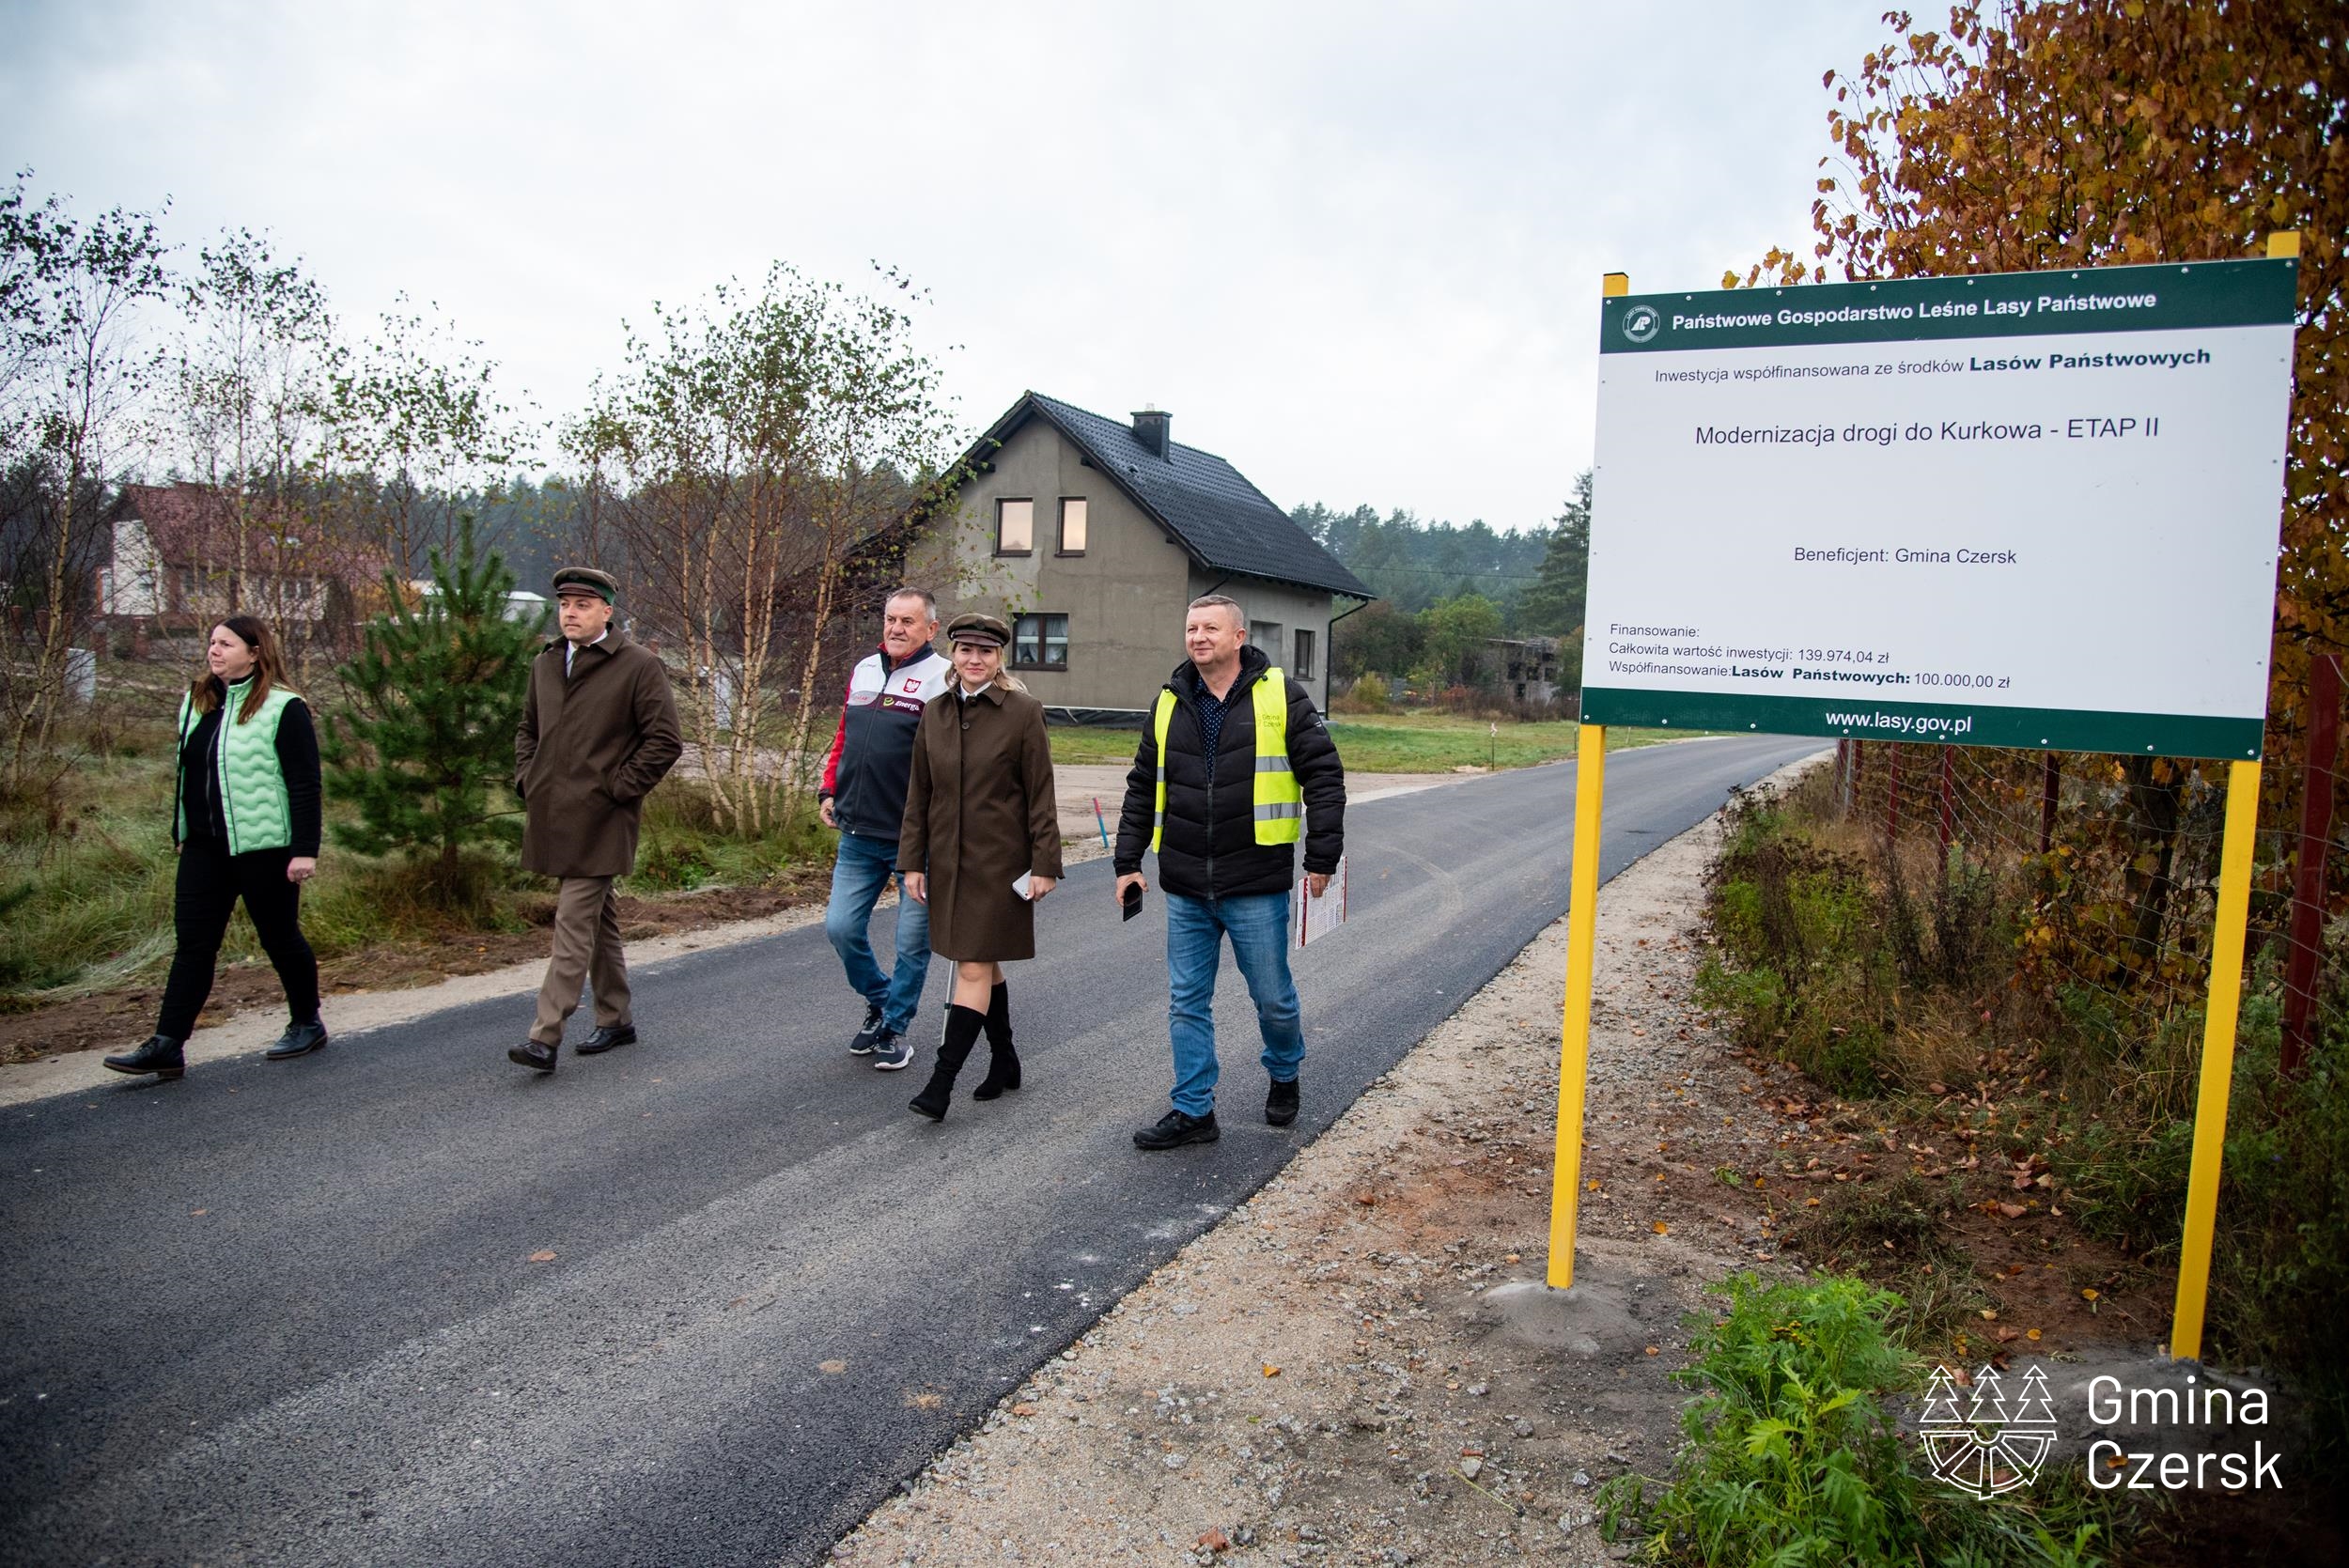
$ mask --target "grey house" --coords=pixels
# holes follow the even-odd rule
[[[1222,458],[1172,442],[1167,412],[1145,410],[1124,424],[1030,391],[980,438],[966,458],[975,475],[960,491],[956,518],[914,559],[941,585],[941,614],[977,608],[1004,615],[1016,631],[1008,664],[1057,720],[1137,722],[1182,655],[1184,611],[1193,598],[1218,591],[1241,603],[1252,642],[1300,681],[1326,708],[1330,625],[1376,596]]]

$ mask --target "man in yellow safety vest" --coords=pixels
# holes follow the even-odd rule
[[[1187,661],[1177,667],[1154,703],[1128,783],[1114,858],[1120,901],[1147,884],[1140,868],[1145,848],[1158,854],[1159,884],[1167,905],[1170,1022],[1174,1075],[1172,1110],[1133,1139],[1150,1151],[1219,1139],[1213,1094],[1219,1074],[1211,1003],[1223,938],[1228,938],[1256,1009],[1270,1083],[1265,1117],[1272,1126],[1288,1126],[1299,1115],[1299,1071],[1305,1049],[1300,1017],[1287,955],[1296,845],[1302,840],[1309,892],[1320,897],[1343,853],[1344,768],[1312,696],[1248,642],[1243,610],[1234,599],[1212,593],[1190,603],[1186,621]]]

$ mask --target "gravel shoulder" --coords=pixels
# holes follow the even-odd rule
[[[1683,1319],[1711,1280],[1775,1259],[1769,1206],[1728,1192],[1682,1141],[1699,1127],[1769,1148],[1773,1129],[1727,1126],[1753,1106],[1707,1064],[1728,1053],[1691,1004],[1703,877],[1719,841],[1717,818],[1662,846],[1603,889],[1578,1286],[1562,1296],[1544,1285],[1565,922],[1551,926],[1252,1200],[1174,1258],[835,1547],[835,1559],[861,1563],[1176,1562],[1484,1564],[1516,1558],[1575,1563],[1610,1560],[1593,1516],[1595,1486],[1627,1468],[1661,1474],[1676,1443]],[[1158,1157],[1214,1159],[1212,1146]]]

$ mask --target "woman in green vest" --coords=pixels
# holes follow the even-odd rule
[[[213,627],[207,645],[207,673],[195,679],[180,706],[173,837],[179,853],[175,902],[176,948],[154,1036],[132,1051],[104,1058],[104,1065],[119,1072],[177,1079],[184,1074],[183,1048],[211,987],[216,960],[233,908],[241,898],[285,989],[291,1021],[267,1058],[281,1061],[318,1050],[329,1038],[319,1019],[317,964],[299,924],[300,888],[316,871],[322,820],[319,754],[311,713],[300,696],[286,688],[277,642],[264,622],[237,614]]]

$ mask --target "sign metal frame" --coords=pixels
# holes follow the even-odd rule
[[[2169,1353],[2175,1359],[2200,1359],[2216,1213],[2240,1008],[2261,770],[2258,741],[2232,734],[2201,754],[2231,757],[2212,955],[2182,1251]],[[1578,735],[1575,823],[1547,1282],[1559,1290],[1573,1287],[1593,1002],[1607,727],[1613,694],[1602,694],[1595,722],[1587,708]],[[1908,318],[1889,332],[1865,299],[1873,285],[1852,284],[1803,289],[1807,310],[1851,313],[1834,326],[1853,342],[1901,336],[1985,336],[1985,319],[2003,322],[1997,331],[2015,335],[2047,332],[2043,322],[1958,314]],[[2279,275],[2272,268],[2248,273],[2239,264],[2206,264],[2186,274],[2195,280],[2184,306],[2194,318],[2177,324],[2224,326],[2272,317],[2274,302],[2259,296]],[[1639,349],[1657,346],[1662,323],[1631,318],[1650,305],[1631,300],[1628,274],[1610,272],[1602,280],[1601,318]],[[1952,300],[2018,296],[2042,273],[1938,280]],[[2300,252],[2296,232],[2270,235],[2266,258],[2294,261]],[[2029,739],[1986,734],[1949,744],[2030,746]],[[2069,275],[2093,278],[2118,270],[2081,269]],[[1738,727],[1759,730],[1762,722],[1750,720]],[[1807,727],[1791,733],[1833,735]],[[2108,750],[2069,744],[2067,750]]]

